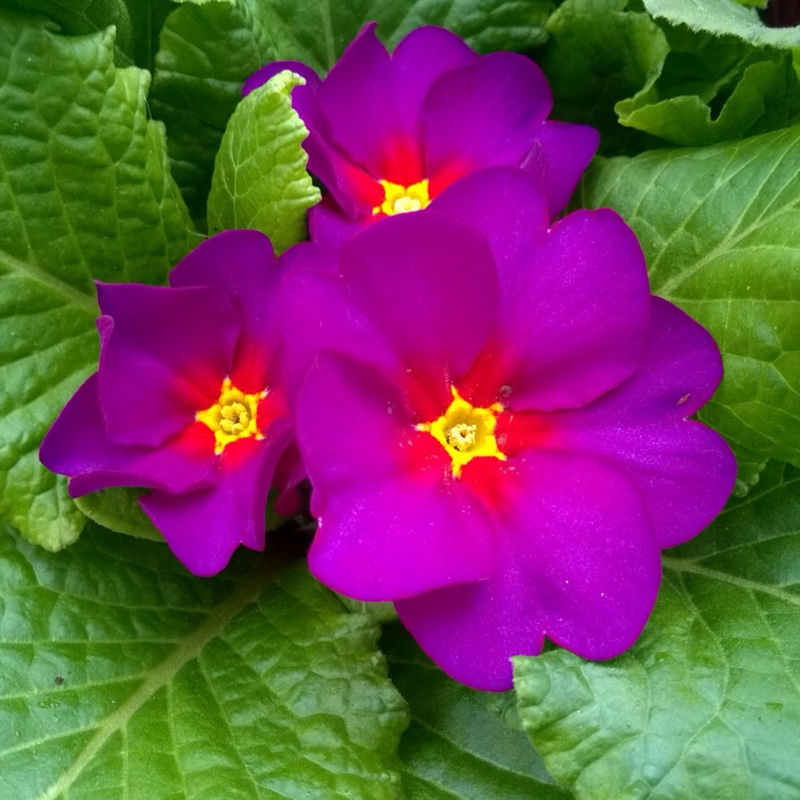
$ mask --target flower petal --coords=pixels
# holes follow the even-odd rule
[[[478,689],[503,690],[512,688],[511,656],[539,654],[544,635],[585,658],[610,658],[626,650],[639,635],[654,604],[660,580],[660,558],[640,499],[624,477],[601,461],[585,457],[532,453],[514,463],[519,473],[512,486],[507,482],[501,530],[504,540],[498,547],[499,564],[495,577],[479,583],[444,589],[397,602],[398,616],[426,652],[452,677]]]
[[[218,398],[221,383],[231,366],[239,325],[228,298],[211,288],[181,288],[98,283],[98,298],[102,312],[113,320],[113,327],[101,351],[99,374],[99,396],[111,440],[120,444],[157,446],[192,423],[196,412],[210,406]]]
[[[642,366],[633,376],[616,389],[585,408],[556,416],[552,424],[557,428],[560,446],[597,454],[618,464],[636,485],[648,508],[659,547],[664,548],[682,543],[704,529],[721,510],[733,489],[736,473],[736,460],[724,439],[711,429],[687,418],[708,400],[722,377],[722,366],[718,348],[708,332],[675,306],[659,298],[654,298],[649,346]]]
[[[607,209],[574,212],[555,224],[546,238],[536,241],[527,252],[514,252],[498,263],[501,289],[501,330],[495,350],[503,356],[477,369],[495,373],[495,381],[510,387],[508,405],[515,410],[551,410],[583,406],[628,378],[641,364],[646,344],[650,312],[650,297],[645,261],[635,234],[615,212]]]
[[[599,142],[599,132],[593,127],[550,120],[546,120],[537,130],[532,150],[527,155],[521,166],[529,170],[533,169],[542,175],[551,218],[555,217],[566,205],[586,168],[596,152]]]
[[[491,523],[475,496],[463,485],[448,478],[449,459],[432,437],[415,429],[400,390],[387,382],[375,370],[332,353],[321,353],[301,392],[297,404],[297,434],[313,486],[312,509],[320,524],[309,554],[309,568],[319,579],[337,591],[365,601],[391,600],[453,583],[485,578],[493,572],[494,556]]]
[[[170,274],[170,285],[174,287],[210,287],[230,301],[241,327],[234,360],[235,366],[229,376],[234,384],[245,392],[258,392],[264,389],[275,370],[274,363],[279,355],[280,323],[275,306],[279,271],[271,243],[266,234],[253,230],[227,230],[204,241],[181,261]]]
[[[321,81],[316,72],[302,62],[290,60],[270,62],[262,67],[247,78],[242,88],[242,95],[245,96],[266,83],[273,77],[281,72],[288,70],[300,76],[306,81],[305,86],[309,87],[308,90],[302,90],[299,96],[295,93],[303,87],[301,86],[294,87],[292,91],[292,105],[304,119],[304,99],[299,108],[296,100],[300,97],[306,97],[308,92],[312,97]]]
[[[485,239],[476,231],[444,216],[426,211],[387,218],[345,243],[341,250],[341,270],[353,304],[369,317],[398,355],[410,376],[434,401],[436,419],[450,402],[450,388],[469,368],[494,328],[497,317],[497,276],[490,249]]]
[[[230,445],[223,454],[222,463],[216,483],[211,488],[178,494],[155,491],[139,499],[139,503],[162,534],[178,559],[194,574],[202,576],[213,575],[225,567],[235,549],[241,544],[257,551],[264,548],[266,503],[275,467],[290,439],[289,427],[275,425],[266,441],[245,439]],[[226,457],[235,463],[226,464]]]
[[[470,65],[446,72],[434,82],[425,99],[422,112],[422,133],[431,195],[435,196],[453,181],[473,170],[492,165],[519,166],[532,145],[534,137],[550,110],[552,103],[550,87],[540,69],[529,59],[514,53],[501,52],[487,55]]]
[[[216,460],[213,455],[213,438],[207,429],[199,431],[192,425],[156,449],[116,444],[110,441],[106,432],[98,397],[98,380],[95,372],[77,391],[64,408],[50,429],[41,446],[40,459],[47,468],[54,472],[70,476],[69,489],[71,496],[76,497],[96,490],[117,486],[152,488],[173,492],[180,492],[210,484],[216,476]]]

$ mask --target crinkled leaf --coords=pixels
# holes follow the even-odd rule
[[[40,466],[37,453],[43,435],[65,402],[96,365],[97,350],[95,290],[91,279],[160,282],[189,247],[189,215],[170,176],[161,126],[147,121],[145,108],[148,74],[135,68],[115,69],[113,62],[113,30],[74,39],[53,34],[42,21],[28,22],[0,14],[0,227],[0,519],[10,522],[32,540],[55,550],[76,539],[85,520],[66,495],[65,482]]]
[[[76,546],[53,556],[12,535],[0,536],[0,663],[0,796],[11,799],[88,800],[199,798],[263,800],[348,797],[352,800],[389,800],[400,796],[395,749],[406,720],[405,705],[386,677],[386,665],[376,646],[379,627],[365,615],[350,613],[299,564],[274,581],[276,555],[242,557],[215,579],[199,579],[186,573],[164,545],[134,539],[92,527]]]
[[[594,125],[601,131],[601,151],[607,153],[624,151],[639,134],[620,126],[614,111],[614,104],[650,87],[659,75],[669,49],[663,32],[646,14],[626,9],[629,0],[566,0],[550,18],[546,26],[550,39],[547,44],[536,56],[552,85],[555,100],[553,118]]]
[[[287,71],[277,75],[243,99],[230,119],[217,156],[208,205],[208,222],[211,233],[233,228],[247,228],[260,230],[269,236],[277,253],[304,239],[306,234],[305,219],[307,210],[321,199],[319,189],[314,186],[306,169],[308,157],[301,145],[309,132],[291,105],[291,90],[305,80]]]
[[[142,538],[163,542],[163,537],[143,511],[138,502],[138,497],[144,492],[141,488],[115,487],[90,493],[76,499],[75,502],[82,513],[95,522],[111,530]]]
[[[152,69],[157,48],[159,32],[168,14],[177,4],[171,0],[15,0],[13,8],[21,13],[42,15],[58,24],[61,34],[78,35],[99,32],[111,25],[116,27],[115,47],[118,65],[125,66],[135,64],[143,68]]]
[[[643,0],[646,10],[655,17],[665,19],[674,24],[685,24],[693,30],[701,30],[717,35],[734,35],[757,46],[766,45],[777,47],[800,47],[800,28],[770,28],[763,23],[755,9],[747,8],[733,0],[649,0]]]
[[[505,724],[495,709],[502,707],[496,696],[472,690],[450,679],[429,660],[399,624],[385,628],[382,645],[389,661],[391,678],[409,704],[412,722],[402,737],[399,751],[402,762],[403,784],[408,800],[487,800],[491,798],[530,798],[534,800],[566,800],[570,795],[556,787],[524,733]]]
[[[703,419],[762,459],[771,458],[800,464],[800,314],[800,249],[796,246],[800,222],[800,126],[780,132],[701,149],[653,151],[631,159],[619,158],[602,161],[589,171],[583,189],[582,203],[590,207],[609,206],[618,210],[637,232],[648,261],[653,292],[678,304],[711,331],[723,352],[726,375],[714,398],[700,413]]]
[[[515,678],[523,721],[554,777],[570,786],[579,800],[618,798],[657,800],[795,800],[800,794],[800,761],[796,756],[800,733],[800,540],[800,472],[789,466],[772,464],[746,500],[733,501],[707,532],[664,557],[665,577],[655,611],[639,641],[626,654],[608,662],[587,662],[560,649],[536,658],[515,658]]]
[[[631,98],[618,102],[615,107],[620,122],[679,145],[702,145],[741,138],[785,127],[797,118],[800,107],[800,84],[793,66],[792,54],[768,48],[753,48],[734,36],[720,37],[693,32],[683,26],[666,30],[670,46],[662,73],[654,83]]]
[[[551,0],[455,0],[446,4],[438,0],[354,0],[347,2],[319,2],[315,0],[223,0],[180,7],[169,16],[162,33],[151,99],[154,115],[167,124],[173,171],[195,219],[204,219],[215,156],[228,120],[241,97],[240,90],[245,78],[265,63],[274,60],[300,60],[324,75],[367,21],[377,20],[379,36],[392,46],[415,26],[434,23],[452,28],[480,51],[503,49],[526,50],[544,40],[543,25],[552,6]]]

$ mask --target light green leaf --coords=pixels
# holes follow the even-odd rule
[[[306,169],[308,158],[301,145],[309,132],[291,105],[291,91],[295,86],[306,83],[302,78],[287,70],[276,75],[242,100],[230,120],[218,152],[208,205],[208,225],[212,233],[231,228],[247,228],[260,230],[269,236],[277,254],[306,237],[305,215],[308,209],[320,200],[320,190],[314,186]]]
[[[582,192],[582,206],[616,208],[635,230],[647,256],[653,292],[676,303],[711,331],[722,350],[726,375],[712,402],[705,406],[700,416],[719,431],[759,456],[800,464],[800,251],[796,245],[800,221],[800,126],[780,132],[701,149],[653,151],[631,159],[608,159],[589,169]]]
[[[188,213],[170,176],[161,125],[147,122],[144,99],[149,75],[135,68],[115,70],[113,63],[113,30],[74,39],[53,34],[42,21],[25,23],[14,16],[0,16],[0,319],[0,521],[9,521],[31,539],[52,550],[62,547],[77,538],[84,520],[67,496],[64,482],[39,465],[37,450],[45,431],[72,393],[96,366],[97,340],[94,322],[98,313],[92,280],[159,282],[188,249],[191,235]]]
[[[756,49],[733,37],[715,37],[683,28],[668,32],[671,48],[662,73],[656,82],[630,99],[620,101],[615,107],[621,123],[638,129],[678,145],[702,145],[741,138],[778,129],[796,121],[800,107],[800,88],[791,53],[767,48]]]
[[[553,4],[548,0],[421,0],[350,0],[346,2],[319,2],[315,0],[223,0],[196,5],[186,5],[171,13],[162,32],[151,99],[154,115],[166,123],[174,174],[195,219],[204,219],[215,156],[228,120],[241,97],[241,87],[247,77],[265,63],[276,60],[300,60],[323,76],[366,22],[378,21],[378,35],[391,46],[417,25],[436,24],[451,28],[481,52],[498,49],[527,50],[546,39],[543,26]]]
[[[401,626],[393,625],[385,628],[382,645],[390,664],[390,676],[409,704],[412,721],[401,740],[400,749],[404,787],[408,800],[488,800],[492,798],[536,800],[567,800],[571,795],[554,786],[539,757],[523,733],[506,725],[495,710],[504,706],[498,696],[472,690],[450,679],[424,655]]]
[[[608,662],[587,662],[565,651],[551,651],[538,658],[515,658],[515,678],[523,721],[554,777],[572,787],[578,800],[690,800],[794,800],[800,796],[800,760],[796,757],[800,735],[800,561],[800,471],[773,463],[746,500],[733,501],[706,533],[664,556],[665,575],[657,606],[640,640],[626,654]]]
[[[115,487],[90,493],[74,500],[77,506],[87,517],[100,525],[117,532],[164,543],[164,539],[138,504],[138,497],[143,493],[143,489],[124,487]]]
[[[769,28],[761,21],[755,9],[747,8],[733,0],[643,0],[646,9],[652,16],[668,20],[671,24],[685,24],[693,30],[702,30],[717,35],[734,35],[755,45],[767,45],[775,47],[800,47],[800,28]]]
[[[592,125],[601,131],[601,150],[606,153],[625,152],[631,141],[642,136],[620,126],[614,110],[614,104],[652,86],[661,72],[669,48],[663,32],[646,14],[627,10],[628,0],[566,0],[550,18],[546,27],[551,39],[536,56],[552,86],[555,100],[552,117],[559,119]]]
[[[400,794],[395,748],[408,717],[402,700],[386,677],[386,665],[375,644],[380,629],[364,615],[350,613],[300,565],[273,579],[282,555],[246,556],[213,580],[189,576],[164,546],[89,527],[80,543],[61,554],[48,554],[11,535],[0,536],[0,795],[15,800],[162,800],[182,798],[225,800],[268,800],[347,797],[353,800],[394,800]]]

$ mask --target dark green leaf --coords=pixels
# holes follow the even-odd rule
[[[192,242],[189,217],[168,169],[162,126],[147,121],[144,107],[149,75],[135,68],[116,70],[113,63],[113,30],[78,38],[61,37],[48,30],[45,23],[0,16],[0,322],[0,519],[11,522],[32,540],[55,550],[77,538],[84,520],[66,495],[65,483],[39,465],[37,451],[43,435],[67,399],[97,364],[97,336],[93,325],[97,312],[93,279],[161,282]]]
[[[800,735],[800,529],[800,471],[773,463],[746,500],[733,501],[707,532],[664,557],[665,578],[656,608],[641,638],[628,653],[608,662],[587,662],[561,649],[535,658],[515,658],[515,675],[523,722],[554,776],[572,787],[579,800],[619,798],[658,800],[794,800],[800,796],[800,761],[796,758]]]
[[[599,162],[587,175],[582,194],[583,204],[589,207],[609,206],[618,210],[637,232],[649,264],[653,292],[678,304],[713,333],[723,353],[726,375],[714,398],[700,413],[703,419],[762,459],[771,458],[800,464],[800,328],[798,310],[800,295],[800,249],[796,248],[800,219],[800,128],[796,127],[738,142],[697,149],[655,151],[630,159],[620,158]]]
[[[213,580],[189,576],[164,545],[134,539],[92,527],[76,546],[56,555],[48,554],[11,535],[0,536],[0,797],[16,800],[163,800],[185,798],[269,800],[346,797],[355,800],[394,800],[401,792],[395,750],[407,718],[404,703],[386,677],[386,666],[376,646],[379,626],[364,615],[350,613],[299,564],[274,580],[279,557],[274,546],[268,558],[249,554]]]
[[[393,625],[385,629],[382,645],[390,664],[390,676],[411,707],[412,723],[401,739],[400,754],[403,764],[403,782],[408,800],[488,800],[493,797],[508,800],[566,800],[570,795],[554,786],[540,759],[522,732],[507,725],[493,709],[504,709],[504,697],[474,691],[448,678],[420,650],[401,626]]]

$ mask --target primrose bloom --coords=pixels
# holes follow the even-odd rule
[[[476,688],[502,690],[512,686],[510,656],[538,654],[545,636],[585,658],[606,659],[625,651],[640,634],[656,599],[661,575],[660,550],[684,542],[704,528],[720,510],[734,485],[735,461],[722,437],[690,417],[710,398],[722,375],[719,351],[707,331],[670,303],[650,295],[644,258],[633,232],[612,210],[576,211],[550,227],[547,202],[538,186],[517,169],[483,170],[447,188],[424,212],[390,219],[347,240],[338,251],[307,243],[297,254],[315,265],[290,273],[286,287],[291,319],[300,307],[319,324],[298,326],[291,337],[292,363],[308,370],[296,403],[296,432],[313,487],[312,508],[320,523],[308,557],[312,573],[335,590],[365,601],[395,601],[399,617],[427,653],[453,677]]]
[[[292,103],[310,131],[304,145],[309,157],[308,167],[330,192],[308,217],[313,240],[321,242],[337,242],[376,219],[423,208],[451,183],[481,168],[494,165],[520,166],[543,178],[550,216],[555,216],[566,203],[599,144],[597,132],[590,127],[546,120],[552,106],[551,90],[541,70],[530,59],[508,51],[479,56],[456,35],[438,27],[421,27],[406,35],[390,55],[376,37],[374,24],[367,24],[323,80],[300,62],[274,62],[250,76],[243,89],[245,95],[285,68],[301,75],[307,83],[292,90]]]
[[[238,544],[263,550],[265,507],[271,483],[290,483],[297,467],[287,448],[292,441],[281,378],[278,326],[274,322],[274,290],[279,275],[269,238],[255,231],[227,231],[203,242],[171,271],[169,287],[100,283],[97,287],[101,315],[97,321],[101,344],[99,369],[79,388],[58,417],[41,445],[40,458],[49,469],[70,476],[69,491],[73,497],[116,485],[151,489],[138,501],[180,560],[197,575],[213,574],[224,567]]]

